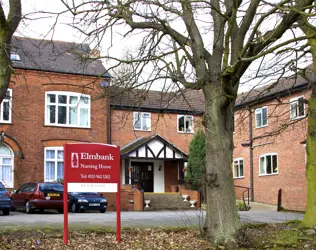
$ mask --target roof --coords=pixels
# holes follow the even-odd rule
[[[112,87],[110,91],[111,101],[111,107],[118,109],[143,110],[154,110],[160,112],[166,111],[180,113],[178,112],[189,113],[204,113],[204,99],[203,95],[199,93],[201,91],[193,90],[183,90],[180,92],[152,91],[152,90],[135,89]]]
[[[175,96],[175,92],[169,92],[157,91],[137,89],[121,88],[112,87],[110,95],[111,97],[111,103],[112,107],[128,108],[135,109],[139,109],[140,107],[144,109],[155,109],[162,110]]]
[[[147,137],[143,137],[139,138],[132,142],[122,147],[120,152],[121,158],[128,158],[130,154],[144,146],[155,140],[160,141],[164,146],[168,146],[169,147],[176,153],[184,159],[188,159],[188,155],[177,147],[159,135],[158,134],[154,134]],[[156,157],[160,158],[159,157],[159,152]],[[162,152],[163,148],[161,148]],[[163,157],[166,158],[166,157],[167,156]]]
[[[60,41],[56,41],[19,37],[16,36],[12,38],[11,49],[11,53],[15,53],[19,55],[22,61],[13,61],[13,67],[22,69],[46,71],[62,73],[95,76],[110,77],[103,65],[101,61],[90,57],[86,59],[91,53],[91,51],[88,44],[82,44]]]
[[[309,84],[309,81],[300,76],[294,75],[293,76],[281,78],[278,82],[276,82],[263,86],[259,88],[255,88],[250,91],[245,93],[239,94],[236,101],[235,108],[238,109],[244,107],[248,105],[255,105],[277,97],[288,96],[298,91],[308,88]]]
[[[121,109],[144,110],[152,110],[160,112],[171,112],[201,114],[204,112],[205,102],[204,96],[201,90],[194,90],[186,89],[176,92],[165,92],[157,91],[118,88],[111,93],[111,104],[112,108]],[[288,77],[283,77],[277,82],[257,88],[252,89],[251,91],[239,94],[235,104],[235,108],[238,109],[248,106],[256,105],[271,99],[278,97],[290,95],[298,91],[300,91],[309,87],[309,81],[300,76],[295,75]],[[307,75],[311,80],[313,77],[309,67],[307,68]]]

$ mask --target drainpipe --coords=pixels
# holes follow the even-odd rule
[[[108,88],[108,95],[106,97],[106,106],[105,110],[106,120],[106,142],[107,144],[111,144],[112,143],[111,136],[111,115],[110,98],[110,88]]]
[[[253,174],[253,134],[252,117],[252,112],[250,107],[248,108],[249,114],[249,150],[250,168],[250,180],[251,196],[251,200],[253,203],[254,199],[254,191]]]

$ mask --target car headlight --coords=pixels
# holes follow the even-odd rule
[[[88,200],[84,199],[78,199],[78,202],[88,202]]]
[[[103,203],[107,202],[107,200],[103,198],[99,200],[101,201],[99,202],[103,202]]]

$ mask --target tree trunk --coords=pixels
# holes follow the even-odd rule
[[[5,95],[10,82],[10,78],[12,73],[12,69],[10,57],[10,48],[11,36],[7,35],[7,31],[1,31],[0,34],[0,104],[5,96]]]
[[[315,80],[313,76],[311,85],[312,89],[312,93],[310,98],[308,102],[309,107],[308,108],[308,128],[306,148],[307,154],[306,172],[307,186],[307,206],[305,214],[303,221],[303,225],[309,227],[316,227],[316,85]],[[313,73],[315,77],[316,71],[316,40],[314,39],[309,41],[313,58]]]
[[[206,138],[206,180],[207,202],[206,231],[207,236],[214,244],[222,244],[227,246],[231,246],[235,244],[235,235],[240,226],[240,223],[236,206],[236,200],[234,188],[232,169],[233,139],[233,117],[234,101],[229,103],[229,99],[219,93],[223,93],[219,84],[206,85],[203,90],[205,97],[205,113],[204,122]]]

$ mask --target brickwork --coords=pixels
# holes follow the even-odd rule
[[[310,92],[304,91],[288,97],[270,101],[252,108],[253,148],[253,165],[254,187],[254,200],[258,202],[277,205],[277,200],[278,190],[282,188],[282,207],[291,210],[305,210],[306,202],[306,188],[305,165],[305,148],[302,142],[306,139],[307,123],[306,119],[300,121],[290,120],[290,99],[300,96],[304,96],[304,98],[308,98]],[[246,186],[250,187],[250,157],[249,146],[242,146],[242,144],[249,142],[249,110],[238,110],[235,117],[236,130],[234,136],[234,159],[239,158],[244,158],[244,178],[235,178],[235,185]],[[277,153],[278,157],[278,173],[270,175],[259,175],[259,159],[262,154]],[[268,126],[261,128],[255,128],[255,109],[264,106],[268,107]],[[240,191],[236,191],[237,195],[240,196]]]
[[[145,137],[149,136],[153,134],[158,134],[171,143],[175,145],[184,152],[188,153],[190,143],[194,134],[192,133],[183,133],[177,132],[177,114],[167,114],[151,113],[151,131],[138,131],[133,129],[133,111],[116,110],[112,110],[112,115],[111,117],[112,121],[111,125],[112,129],[112,143],[116,145],[123,146],[141,137]],[[201,126],[201,122],[200,117],[196,116],[194,118],[194,132]]]
[[[165,167],[164,173],[165,183],[165,192],[171,192],[171,185],[178,185],[178,162],[176,161],[165,161],[164,165]]]
[[[16,70],[16,75],[11,79],[10,87],[12,90],[12,124],[0,124],[0,129],[4,130],[5,134],[13,137],[20,145],[24,154],[25,159],[21,160],[19,156],[21,153],[16,144],[6,136],[4,141],[14,150],[15,156],[14,169],[14,188],[18,188],[18,186],[27,181],[35,180],[40,181],[44,181],[44,148],[48,146],[61,146],[66,142],[93,142],[106,143],[106,127],[104,107],[106,103],[104,99],[97,100],[97,96],[100,95],[100,91],[97,87],[100,80],[94,77],[86,77],[75,75],[52,73],[45,73],[34,71]],[[87,94],[91,95],[91,128],[77,128],[48,126],[44,126],[45,112],[45,91],[68,91]]]
[[[200,192],[199,192],[195,190],[190,190],[186,189],[186,187],[182,185],[179,185],[179,189],[180,195],[187,195],[190,197],[187,199],[192,200],[196,200],[196,202],[195,207],[200,208],[201,206],[201,199]]]

